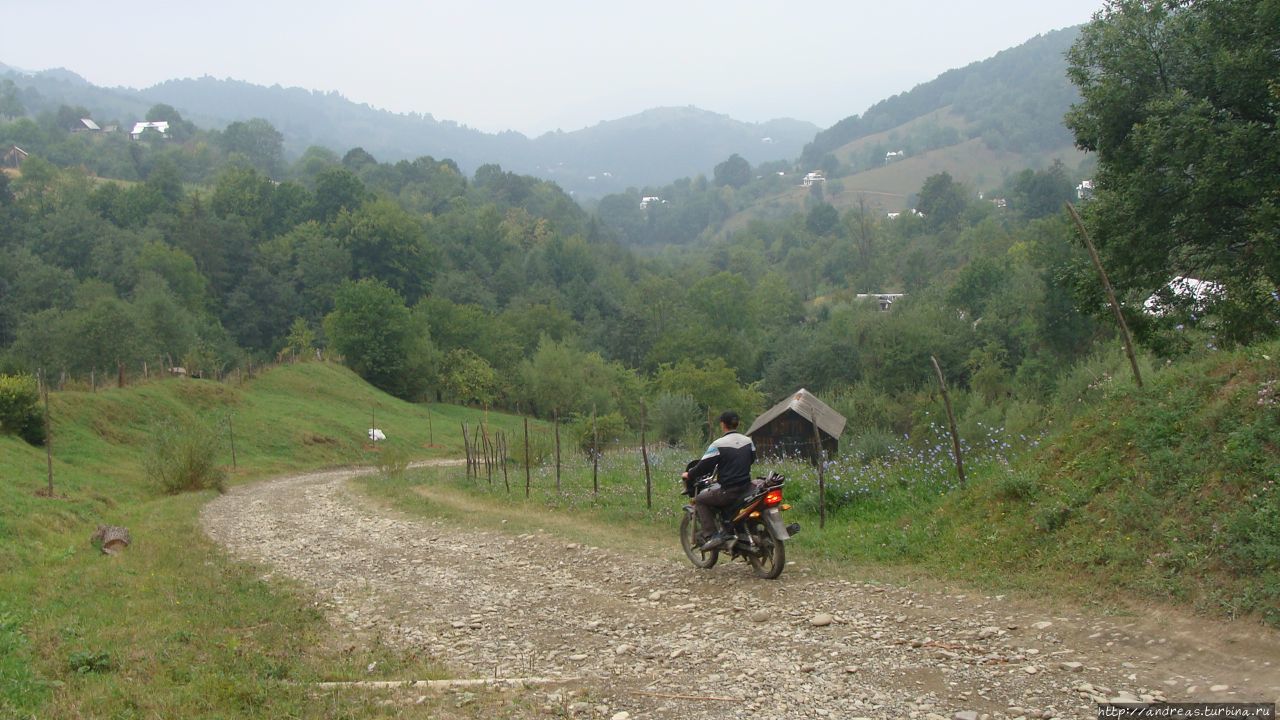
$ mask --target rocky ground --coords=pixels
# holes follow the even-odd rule
[[[550,532],[510,534],[460,526],[453,521],[412,518],[380,507],[347,485],[351,470],[288,477],[238,488],[208,504],[201,517],[207,533],[238,555],[312,587],[340,630],[360,639],[375,635],[400,646],[433,654],[459,677],[541,677],[564,681],[523,690],[503,714],[592,718],[907,718],[973,720],[984,718],[1094,718],[1095,703],[1108,700],[1276,702],[1280,695],[1280,647],[1274,634],[1249,623],[1221,624],[1166,613],[1120,618],[1048,611],[1036,604],[952,589],[848,581],[807,569],[799,556],[778,581],[758,580],[740,561],[703,572],[667,553],[610,550],[578,544]],[[464,708],[484,691],[455,692],[452,707]]]

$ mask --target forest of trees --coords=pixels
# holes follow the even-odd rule
[[[564,417],[593,412],[635,425],[643,397],[660,434],[675,441],[695,432],[709,412],[732,406],[748,416],[801,385],[822,394],[852,418],[852,433],[919,433],[936,409],[930,356],[936,356],[957,392],[961,422],[1033,431],[1065,394],[1079,392],[1072,368],[1111,340],[1097,279],[1062,209],[1079,180],[1060,164],[1011,175],[1002,188],[1008,207],[997,207],[942,172],[919,189],[916,213],[891,219],[865,208],[843,212],[813,197],[806,212],[751,226],[716,241],[691,242],[715,219],[767,188],[776,173],[730,156],[714,172],[665,187],[663,201],[642,208],[640,190],[606,197],[589,213],[553,184],[486,165],[467,177],[447,158],[382,163],[359,147],[340,155],[315,146],[291,163],[282,154],[283,135],[264,120],[250,120],[216,131],[198,128],[164,105],[148,114],[171,121],[170,139],[70,132],[82,107],[30,115],[1,88],[0,148],[18,143],[31,152],[18,174],[0,176],[0,370],[29,372],[41,368],[80,374],[163,360],[212,376],[253,361],[326,352],[343,359],[369,381],[402,397],[476,403]],[[1160,231],[1157,214],[1140,215],[1145,168],[1109,154],[1113,87],[1103,61],[1124,39],[1106,34],[1107,20],[1086,30],[1071,60],[1086,97],[1071,121],[1082,144],[1100,148],[1100,198],[1084,209],[1109,261],[1116,263],[1132,324],[1149,349],[1165,358],[1276,334],[1275,175],[1239,189],[1236,197],[1250,208],[1205,227],[1182,221]],[[1156,317],[1142,312],[1142,301],[1173,275],[1195,269],[1242,280],[1212,307],[1186,306]],[[1254,164],[1275,167],[1275,85],[1263,93],[1229,93],[1221,100],[1241,117],[1261,113],[1272,122],[1227,129],[1272,143]],[[1165,113],[1188,103],[1186,93],[1154,86],[1146,107]],[[857,294],[904,293],[887,313]],[[1191,115],[1212,124],[1225,116],[1193,103]],[[1141,225],[1115,222],[1121,209],[1146,218]],[[1185,198],[1195,202],[1203,188],[1188,180]],[[1262,27],[1225,16],[1232,28]],[[1200,143],[1184,151],[1215,152]],[[1236,239],[1221,245],[1217,229]],[[1188,71],[1187,86],[1204,79]]]

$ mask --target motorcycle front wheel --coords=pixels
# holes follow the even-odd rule
[[[750,530],[760,551],[756,554],[749,555],[747,559],[755,574],[764,579],[775,579],[780,575],[786,564],[784,543],[773,537],[762,525]]]
[[[719,550],[702,551],[699,547],[700,525],[695,513],[686,511],[680,526],[680,539],[682,548],[688,558],[694,566],[703,569],[710,569],[718,562]]]

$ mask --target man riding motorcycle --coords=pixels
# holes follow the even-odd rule
[[[741,500],[750,488],[752,464],[755,460],[755,449],[751,438],[736,431],[740,422],[738,414],[731,410],[727,410],[718,417],[723,435],[712,443],[699,461],[681,476],[685,479],[703,477],[714,471],[718,471],[718,481],[696,496],[693,501],[704,536],[699,538],[701,551],[708,551],[721,546],[733,537],[731,532],[721,529],[716,530],[715,534],[708,537],[707,532],[721,527],[717,515],[720,509],[734,504]]]

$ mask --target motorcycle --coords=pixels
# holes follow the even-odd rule
[[[759,578],[776,579],[785,567],[785,542],[800,531],[798,522],[783,526],[780,512],[791,507],[782,503],[785,477],[771,471],[767,477],[754,479],[742,500],[717,514],[723,527],[732,531],[733,537],[719,547],[704,551],[700,549],[701,527],[692,498],[715,482],[713,476],[686,479],[684,494],[691,498],[684,508],[684,515],[680,527],[680,542],[686,555],[695,567],[708,570],[718,562],[721,553],[728,553],[731,559],[744,559]]]

